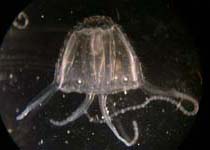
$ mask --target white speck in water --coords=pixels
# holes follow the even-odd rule
[[[70,130],[67,130],[67,134],[70,134],[71,133]]]
[[[72,9],[70,12],[70,14],[73,14],[74,13]]]
[[[114,101],[113,106],[116,106],[116,102],[115,103]]]
[[[9,127],[8,131],[10,134],[14,131],[10,128]]]
[[[165,111],[164,107],[161,111],[163,114]]]
[[[106,110],[109,115],[109,110],[107,108]]]
[[[81,78],[80,80],[79,78],[77,82],[79,83],[77,84],[79,84],[83,83],[82,82]]]
[[[115,76],[114,79],[117,80],[118,78],[118,76]]]
[[[62,94],[62,98],[65,98],[67,96],[64,94]]]
[[[166,132],[167,136],[169,133],[168,129]]]
[[[129,78],[125,77],[122,79],[126,82],[129,80],[127,79]]]
[[[42,138],[38,143],[38,145],[42,145],[44,142],[44,140]]]
[[[10,73],[9,76],[10,79],[14,79],[12,78],[14,77],[12,73]]]
[[[90,134],[93,136],[96,134],[93,132]]]
[[[140,143],[136,144],[139,146],[140,146]]]
[[[69,144],[69,141],[67,140],[64,141],[65,144]]]
[[[127,90],[124,90],[124,94],[127,95]]]
[[[41,17],[43,20],[45,16],[42,14]]]
[[[19,111],[19,108],[16,108],[16,113],[19,113],[20,109]]]
[[[59,17],[58,20],[59,21],[61,21],[63,19]]]
[[[37,81],[40,80],[40,76],[36,76],[36,79]]]

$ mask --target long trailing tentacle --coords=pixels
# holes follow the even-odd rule
[[[160,90],[160,88],[154,86],[147,82],[145,82],[145,85],[144,85],[142,90],[147,93],[149,94],[153,94],[153,96],[151,96],[148,98],[145,99],[147,100],[143,103],[138,105],[127,107],[116,112],[110,115],[111,117],[112,118],[130,111],[133,111],[144,108],[149,104],[152,102],[157,101],[164,101],[176,106],[178,110],[180,110],[183,114],[187,116],[191,116],[196,115],[199,109],[199,105],[196,99],[188,95],[175,90],[176,89],[169,90],[171,91],[166,91]],[[193,105],[193,109],[191,111],[186,109],[182,104],[182,101],[186,101],[192,104]],[[105,122],[103,121],[105,120],[94,120],[92,117],[92,122],[101,123]],[[180,99],[180,101],[177,100]]]
[[[137,105],[124,108],[115,112],[111,114],[110,113],[110,118],[113,119],[113,118],[118,116],[119,115],[127,113],[125,112],[133,111],[145,108],[146,106],[152,102],[157,101],[164,101],[172,104],[176,106],[178,110],[179,109],[184,114],[188,116],[192,116],[196,114],[198,110],[198,106],[196,105],[192,111],[189,111],[184,108],[181,104],[181,103],[175,100],[168,97],[162,96],[152,96],[148,98],[146,98],[146,101],[144,103]],[[104,119],[100,119],[100,118],[88,116],[90,122],[97,123],[105,123],[105,120]],[[182,96],[184,95],[179,95]],[[182,94],[181,92],[180,94]]]
[[[146,81],[143,87],[142,88],[143,91],[149,94],[154,94],[148,99],[149,103],[150,101],[159,100],[159,99],[170,103],[176,105],[179,110],[185,115],[189,116],[193,116],[193,115],[197,114],[197,113],[199,109],[199,105],[197,100],[190,96],[184,93],[179,92],[174,89],[168,91],[164,91],[160,89],[162,88],[157,87]],[[193,110],[187,110],[182,104],[183,100],[184,101],[188,102],[193,105]]]
[[[94,97],[95,95],[91,93],[87,95],[86,96],[86,97],[83,103],[68,117],[64,120],[60,121],[57,121],[53,119],[50,119],[50,121],[53,125],[58,126],[63,126],[77,119],[83,115],[84,113],[85,115],[89,107],[92,103],[94,99]]]
[[[172,104],[176,106],[177,108],[178,109],[186,115],[189,116],[195,115],[196,111],[195,109],[192,111],[188,111],[181,105],[179,104],[181,103],[168,97],[158,96],[153,96],[145,99],[147,100],[143,103],[142,104],[133,106],[127,107],[118,111],[117,111],[109,116],[111,116],[111,118],[113,118],[121,114],[125,114],[126,112],[138,110],[144,108],[149,104],[154,101],[160,100],[158,101],[164,101]],[[92,122],[97,123],[104,123],[104,120],[96,120],[92,119]]]
[[[52,83],[38,94],[38,95],[33,98],[32,100],[27,106],[24,111],[21,112],[16,118],[16,120],[21,120],[25,118],[31,111],[37,109],[37,108],[42,106],[48,102],[52,96],[56,93],[57,89],[57,87],[55,83],[54,82]]]
[[[142,90],[146,93],[151,95],[152,93],[153,95],[145,99],[147,100],[141,104],[124,108],[115,112],[109,115],[112,120],[115,116],[116,117],[121,114],[125,114],[126,112],[133,111],[145,108],[148,105],[152,102],[159,101],[164,101],[171,104],[176,106],[178,110],[180,110],[183,114],[187,116],[191,116],[196,115],[199,109],[199,105],[196,99],[188,95],[175,90],[176,89],[173,89],[169,91],[164,91],[157,87],[147,82],[145,82],[145,85],[144,85]],[[90,122],[97,123],[105,123],[105,120],[103,119],[88,116]],[[191,111],[186,109],[182,104],[183,101],[186,101],[192,104],[193,105],[193,109]],[[179,98],[180,100],[180,101],[178,100]]]
[[[121,136],[118,131],[114,125],[111,121],[111,117],[109,115],[106,105],[107,96],[105,95],[100,95],[99,98],[99,103],[102,114],[104,118],[104,120],[105,122],[115,135],[118,139],[128,146],[132,146],[133,145],[137,142],[139,135],[138,126],[136,121],[134,121],[132,122],[134,131],[134,135],[133,139],[128,139],[128,135],[125,135],[126,133],[123,128],[120,128],[120,133],[123,135]]]

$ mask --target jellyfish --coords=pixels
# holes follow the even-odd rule
[[[114,118],[129,111],[133,111],[144,108],[153,101],[164,101],[176,106],[184,115],[191,116],[195,115],[198,111],[199,106],[197,100],[189,95],[179,92],[174,89],[165,91],[158,87],[153,85],[146,80],[143,73],[141,63],[134,50],[126,34],[122,32],[122,27],[114,22],[110,17],[104,16],[92,16],[86,18],[75,26],[73,31],[68,33],[65,39],[64,44],[61,49],[59,57],[55,67],[54,79],[50,85],[44,89],[37,95],[31,101],[21,113],[17,115],[16,120],[22,120],[32,111],[47,103],[56,92],[60,91],[64,93],[69,93],[74,92],[87,94],[84,100],[80,105],[70,116],[63,120],[50,119],[50,123],[55,126],[63,126],[76,120],[85,114],[89,118],[90,122],[97,122],[97,120],[95,120],[88,115],[88,109],[94,100],[96,96],[98,97],[99,105],[103,119],[98,121],[98,122],[105,123],[111,130],[116,137],[127,146],[131,146],[137,143],[139,135],[138,125],[136,120],[132,120],[133,130],[134,132],[133,137],[129,137],[123,128],[124,127],[118,128],[113,123]],[[116,94],[123,91],[125,94],[131,90],[135,90],[139,89],[150,96],[142,103],[138,105],[127,107],[110,114],[107,106],[108,96],[110,94]],[[182,105],[183,101],[189,102],[193,107],[192,111],[187,109]]]

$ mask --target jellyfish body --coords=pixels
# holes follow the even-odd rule
[[[132,146],[137,142],[139,134],[137,122],[133,120],[134,137],[130,138],[126,133],[123,128],[117,129],[112,121],[115,117],[126,112],[143,108],[151,102],[157,100],[165,101],[177,106],[178,109],[188,116],[197,114],[198,108],[198,104],[196,100],[190,96],[175,90],[169,91],[164,91],[159,88],[152,85],[144,79],[144,77],[141,66],[141,63],[135,53],[128,39],[119,26],[113,22],[111,18],[103,16],[92,16],[83,20],[83,22],[76,26],[75,30],[71,33],[68,34],[65,40],[64,45],[61,49],[60,56],[56,65],[54,80],[50,85],[34,98],[24,111],[17,116],[16,120],[21,120],[27,116],[31,111],[39,106],[42,106],[59,90],[65,93],[77,92],[80,93],[86,93],[86,97],[83,103],[68,117],[64,120],[58,121],[50,119],[51,123],[56,126],[63,126],[77,119],[81,116],[87,113],[89,107],[94,100],[95,96],[98,96],[99,103],[101,112],[104,119],[98,122],[106,123],[107,125],[118,139],[128,146]],[[126,92],[132,89],[141,89],[145,92],[154,95],[149,98],[147,98],[145,102],[136,106],[128,107],[114,113],[110,115],[106,104],[108,95],[125,91]],[[178,100],[181,99],[190,102],[194,107],[192,111],[189,111],[184,108]],[[94,122],[94,118],[89,118],[90,122]]]

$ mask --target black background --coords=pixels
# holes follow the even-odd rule
[[[171,0],[170,4],[173,6],[174,12],[178,14],[185,23],[186,23],[195,39],[195,45],[200,49],[200,53],[202,69],[202,74],[204,82],[203,91],[203,97],[200,103],[200,110],[195,123],[193,127],[192,131],[180,148],[181,149],[209,149],[210,147],[208,141],[209,137],[210,119],[210,108],[207,92],[209,84],[208,83],[207,77],[209,77],[209,64],[208,60],[210,55],[208,53],[209,48],[208,47],[209,36],[207,36],[207,22],[209,19],[209,10],[207,2],[200,0]],[[10,0],[5,1],[1,1],[0,8],[0,29],[1,35],[0,41],[2,41],[3,37],[12,21],[18,12],[23,9],[30,0],[20,0],[16,1]],[[6,130],[3,126],[2,122],[0,122],[0,140],[1,148],[6,149],[17,149],[10,138]],[[112,3],[108,0],[107,2]]]

